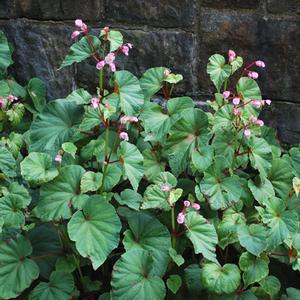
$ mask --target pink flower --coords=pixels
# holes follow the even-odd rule
[[[231,62],[236,58],[236,54],[233,50],[229,50],[228,52],[228,56],[229,62]]]
[[[115,58],[115,54],[111,52],[112,53],[107,54],[107,55],[104,60],[105,62],[105,64],[109,65],[111,69],[112,72],[115,72],[116,71],[116,67],[114,62]]]
[[[271,105],[271,101],[272,102],[270,99],[266,99],[265,101],[267,105]]]
[[[265,63],[262,61],[259,60],[255,62],[256,66],[263,68],[265,68]]]
[[[108,26],[105,26],[103,29],[104,32],[107,33],[111,30],[110,29]]]
[[[71,36],[72,39],[74,39],[82,33],[82,31],[77,31],[77,30],[73,32]]]
[[[130,49],[134,46],[130,43],[126,43],[128,44],[124,44],[124,45],[120,47],[121,51],[127,56],[129,55],[129,49]]]
[[[223,94],[223,98],[226,99],[230,96],[230,91],[224,91]]]
[[[119,135],[120,139],[127,141],[129,140],[128,134],[125,132],[121,132]]]
[[[137,123],[139,121],[137,117],[128,117],[128,121],[131,123]]]
[[[196,203],[193,203],[192,206],[194,209],[199,210],[200,210],[200,205]]]
[[[184,206],[187,207],[191,206],[190,205],[190,201],[186,200],[184,202]]]
[[[166,68],[164,71],[164,76],[167,77],[169,76],[171,72],[170,69]]]
[[[79,30],[80,28],[82,32],[86,32],[87,30],[87,25],[80,19],[76,19],[75,22],[75,26],[79,28]]]
[[[234,115],[237,116],[241,114],[239,113],[241,113],[237,107],[234,107],[233,110]]]
[[[169,192],[170,191],[170,187],[168,185],[164,184],[163,186],[162,184],[161,190],[165,192]]]
[[[99,71],[101,69],[105,66],[105,61],[103,60],[101,61],[99,61],[96,66],[96,67]]]
[[[125,122],[127,122],[129,117],[125,116],[124,116],[120,118],[121,125],[122,123],[123,125],[127,123]]]
[[[6,103],[5,102],[4,100],[6,99],[0,98],[0,106],[2,106]]]
[[[251,135],[251,131],[250,130],[246,128],[244,131],[244,135],[247,137],[250,137]]]
[[[11,95],[10,95],[6,98],[11,101],[18,100],[18,97]]]
[[[264,124],[264,121],[259,119],[257,120],[256,120],[255,124],[261,126],[265,125]]]
[[[258,108],[259,108],[263,105],[261,100],[252,100],[251,103],[253,107]]]
[[[177,219],[177,223],[179,224],[183,224],[185,220],[185,217],[184,212],[183,214],[182,212],[178,214]]]
[[[256,117],[252,115],[249,119],[251,123],[255,124],[257,120],[257,118]]]
[[[249,71],[248,73],[248,77],[254,79],[256,79],[260,76],[259,75],[258,73],[253,71]]]
[[[62,161],[62,155],[58,154],[55,156],[55,161],[59,163],[63,162]]]
[[[94,109],[94,110],[98,108],[99,104],[99,99],[94,97],[94,99],[93,97],[91,101],[92,105],[92,109]]]
[[[238,97],[234,97],[233,99],[233,103],[234,105],[238,105],[240,102],[240,98]]]

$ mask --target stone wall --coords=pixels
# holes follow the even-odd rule
[[[5,31],[15,47],[13,73],[20,82],[25,84],[30,77],[37,76],[47,82],[49,99],[62,98],[77,86],[91,88],[96,79],[94,64],[88,63],[56,71],[71,43],[70,34],[74,28],[73,23],[75,18],[83,18],[93,29],[106,25],[122,31],[128,41],[132,42],[135,46],[129,57],[120,62],[120,66],[134,72],[139,76],[146,69],[153,66],[168,66],[175,72],[182,73],[185,79],[176,91],[178,95],[183,94],[191,95],[195,100],[207,100],[213,91],[206,74],[206,66],[208,57],[216,52],[226,54],[228,49],[233,49],[249,61],[258,58],[264,60],[268,66],[261,73],[259,80],[264,96],[273,100],[273,106],[262,114],[269,124],[277,128],[281,140],[288,143],[300,143],[300,50],[300,0],[295,0],[0,0],[0,29]]]

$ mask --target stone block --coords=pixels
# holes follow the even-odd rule
[[[67,53],[71,43],[70,34],[73,28],[62,23],[44,22],[39,22],[27,21],[22,19],[3,22],[1,27],[7,35],[8,39],[13,45],[15,49],[13,56],[14,62],[11,71],[15,78],[23,85],[27,83],[30,78],[37,77],[45,81],[47,88],[48,99],[62,98],[67,95],[71,90],[74,85],[74,67],[67,68],[57,71],[60,64]]]
[[[265,18],[255,14],[243,13],[237,13],[226,11],[226,13],[215,10],[207,9],[203,9],[201,14],[200,51],[200,62],[199,79],[201,91],[208,94],[213,91],[213,87],[209,82],[209,78],[206,74],[206,66],[209,56],[215,53],[220,53],[227,56],[228,49],[232,49],[245,58],[245,65],[256,59],[264,60],[266,64],[266,69],[257,69],[260,75],[258,82],[261,87],[264,96],[271,99],[300,102],[300,77],[298,76],[300,67],[299,51],[297,45],[300,45],[300,20],[295,18],[280,19],[276,18]]]
[[[296,14],[300,14],[300,1],[298,0],[283,0],[285,1],[279,0],[268,0],[267,3],[267,10],[272,13],[279,14],[287,13]]]
[[[127,24],[151,25],[163,27],[176,27],[181,28],[190,26],[194,24],[195,12],[195,4],[193,0],[153,0],[149,1],[135,0],[106,0],[105,7],[105,15],[108,20],[116,21]]]
[[[225,0],[227,1],[221,0],[202,0],[201,3],[202,5],[206,7],[210,7],[218,9],[254,9],[258,8],[260,4],[260,0],[253,0],[249,1],[245,0]]]

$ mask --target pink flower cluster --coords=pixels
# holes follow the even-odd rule
[[[119,130],[119,135],[120,139],[127,141],[129,140],[129,137],[127,133],[123,131],[122,130],[126,123],[137,123],[139,121],[137,117],[131,116],[123,116],[122,118],[121,116],[120,122],[121,124]]]
[[[187,208],[191,207],[196,210],[198,211],[201,208],[199,204],[195,203],[192,203],[191,205],[190,201],[186,200],[185,199],[184,204],[182,211],[177,215],[177,223],[179,224],[183,224],[185,222],[186,210]]]
[[[0,98],[0,107],[3,106],[8,103],[12,103],[14,101],[18,100],[18,97],[17,97],[13,95],[10,95],[5,98]]]
[[[263,100],[259,100],[253,99],[251,102],[252,106],[256,108],[260,108],[266,104],[269,105],[271,105],[271,100],[269,99]]]
[[[80,35],[81,33],[85,33],[86,35],[88,32],[88,28],[86,24],[80,19],[76,19],[75,22],[75,26],[80,30],[76,30],[72,33],[71,38],[73,39]]]

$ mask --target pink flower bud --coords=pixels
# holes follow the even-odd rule
[[[184,206],[187,207],[191,206],[190,205],[190,201],[186,200],[184,202]]]
[[[75,21],[75,25],[83,31],[85,31],[83,32],[87,31],[87,25],[80,19],[76,19]]]
[[[82,33],[82,31],[74,31],[71,36],[72,39],[74,39]]]
[[[98,108],[99,104],[99,99],[94,97],[94,99],[93,97],[91,101],[92,105],[92,109],[94,109],[94,110]]]
[[[231,62],[236,58],[236,54],[233,50],[229,50],[228,52],[228,56],[229,62]]]
[[[223,98],[226,99],[230,96],[230,91],[224,91],[223,94]]]
[[[18,97],[17,97],[13,95],[9,95],[7,98],[7,100],[11,101],[18,100]]]
[[[108,26],[105,26],[103,29],[104,32],[107,33],[111,30],[110,29]]]
[[[270,99],[266,99],[265,102],[267,105],[271,105],[271,101],[272,102]]]
[[[139,121],[137,117],[129,117],[128,120],[130,123],[137,123]]]
[[[133,48],[133,44],[132,43],[128,43],[126,44],[131,50]]]
[[[260,100],[252,100],[251,102],[252,106],[256,108],[260,108],[262,105],[262,101]]]
[[[115,72],[116,70],[116,68],[115,63],[113,63],[109,64],[110,67],[112,72]]]
[[[169,68],[168,70],[167,67],[164,71],[164,76],[167,77],[169,76],[171,72]]]
[[[96,67],[98,70],[102,69],[105,65],[105,61],[103,60],[99,62],[98,62],[96,66]]]
[[[124,44],[121,48],[121,50],[127,57],[129,54],[129,47],[125,45]]]
[[[2,98],[0,98],[0,106],[3,106],[5,102],[6,101]]]
[[[120,139],[127,141],[129,140],[128,134],[125,132],[121,132],[119,135]]]
[[[255,124],[261,126],[265,125],[264,124],[264,121],[259,119],[257,120],[256,120]]]
[[[233,110],[233,114],[236,116],[240,115],[240,113],[241,113],[237,107],[234,107]]]
[[[256,79],[260,76],[259,75],[258,73],[253,71],[249,71],[248,73],[248,77],[254,79]]]
[[[265,63],[262,61],[259,60],[255,62],[256,66],[263,68],[265,68]]]
[[[252,115],[249,119],[251,123],[255,124],[257,120],[257,118],[256,117]]]
[[[250,130],[246,128],[244,131],[244,135],[247,137],[250,137],[251,135],[251,131]]]
[[[179,213],[177,217],[177,223],[179,224],[183,224],[185,220],[185,215],[183,213]]]
[[[121,125],[122,123],[123,125],[126,124],[127,120],[128,122],[129,117],[125,116],[124,116],[120,118]]]
[[[170,191],[170,187],[168,185],[164,184],[163,186],[162,184],[161,191],[168,192]]]
[[[63,162],[62,161],[62,155],[58,154],[55,156],[55,161],[59,163]]]
[[[199,210],[200,210],[200,205],[196,203],[193,203],[192,206],[194,209]]]
[[[238,105],[240,102],[240,98],[238,97],[234,97],[233,99],[233,103],[234,105]]]

